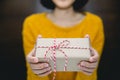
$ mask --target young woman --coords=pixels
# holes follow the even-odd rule
[[[91,56],[89,60],[90,61],[83,61],[77,66],[82,70],[79,72],[57,72],[56,80],[97,80],[97,68],[100,58],[102,51],[102,50],[104,43],[104,33],[102,21],[100,17],[92,13],[84,11],[82,11],[83,6],[89,1],[87,0],[41,0],[41,4],[47,8],[53,10],[50,12],[46,12],[33,14],[27,17],[26,18],[23,25],[23,29],[22,33],[23,37],[23,41],[24,49],[27,60],[27,80],[51,80],[53,76],[52,73],[51,67],[50,67],[49,63],[45,62],[39,62],[37,58],[36,59],[34,51],[34,47],[36,40],[36,39],[39,34],[44,38],[76,38],[89,37],[91,42]]]

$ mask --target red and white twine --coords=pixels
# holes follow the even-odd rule
[[[52,80],[55,80],[56,74],[56,50],[60,51],[65,57],[65,60],[64,71],[67,71],[67,69],[68,57],[62,49],[64,48],[67,49],[90,49],[88,48],[75,47],[71,47],[67,46],[70,44],[70,41],[66,40],[64,40],[61,42],[57,44],[56,43],[56,39],[54,39],[53,46],[39,46],[36,48],[48,48],[45,53],[44,55],[44,59],[48,61],[49,61],[49,59],[53,61],[54,65],[54,71],[53,69],[54,74],[52,75],[54,75]],[[51,55],[48,60],[47,55],[50,50],[51,51]]]

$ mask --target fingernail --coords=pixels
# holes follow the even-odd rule
[[[38,35],[38,38],[41,38],[42,36],[43,35]]]
[[[45,65],[45,67],[48,67],[49,66],[46,62]]]
[[[84,62],[81,62],[81,66],[84,66]]]
[[[36,58],[34,58],[34,62],[38,62],[38,59]]]

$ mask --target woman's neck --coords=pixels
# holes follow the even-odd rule
[[[81,21],[84,17],[84,15],[74,11],[72,7],[71,8],[65,9],[63,9],[55,8],[53,12],[48,14],[47,17],[55,24],[59,25],[63,27],[69,26],[73,26],[81,22]]]
[[[72,17],[75,17],[73,16],[77,13],[73,10],[73,7],[69,7],[71,8],[65,9],[55,8],[55,9],[52,13],[55,18],[60,19],[68,19]]]

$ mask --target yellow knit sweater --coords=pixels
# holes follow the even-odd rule
[[[104,33],[102,21],[99,17],[89,12],[85,12],[86,16],[83,21],[71,27],[67,28],[63,28],[55,24],[49,19],[46,17],[46,13],[45,12],[43,13],[39,13],[28,16],[25,20],[23,26],[22,34],[23,38],[23,44],[25,55],[26,55],[31,51],[35,44],[37,36],[40,34],[44,38],[55,38],[53,37],[62,38],[78,38],[83,37],[87,34],[91,35],[90,36],[91,42],[92,47],[96,49],[98,51],[99,55],[101,55],[104,42]],[[57,72],[56,80],[97,80],[97,69],[96,69],[93,74],[89,76],[84,74],[81,72]],[[52,74],[49,75],[44,77],[39,77],[33,73],[28,63],[27,64],[27,80],[51,80],[52,78]]]

